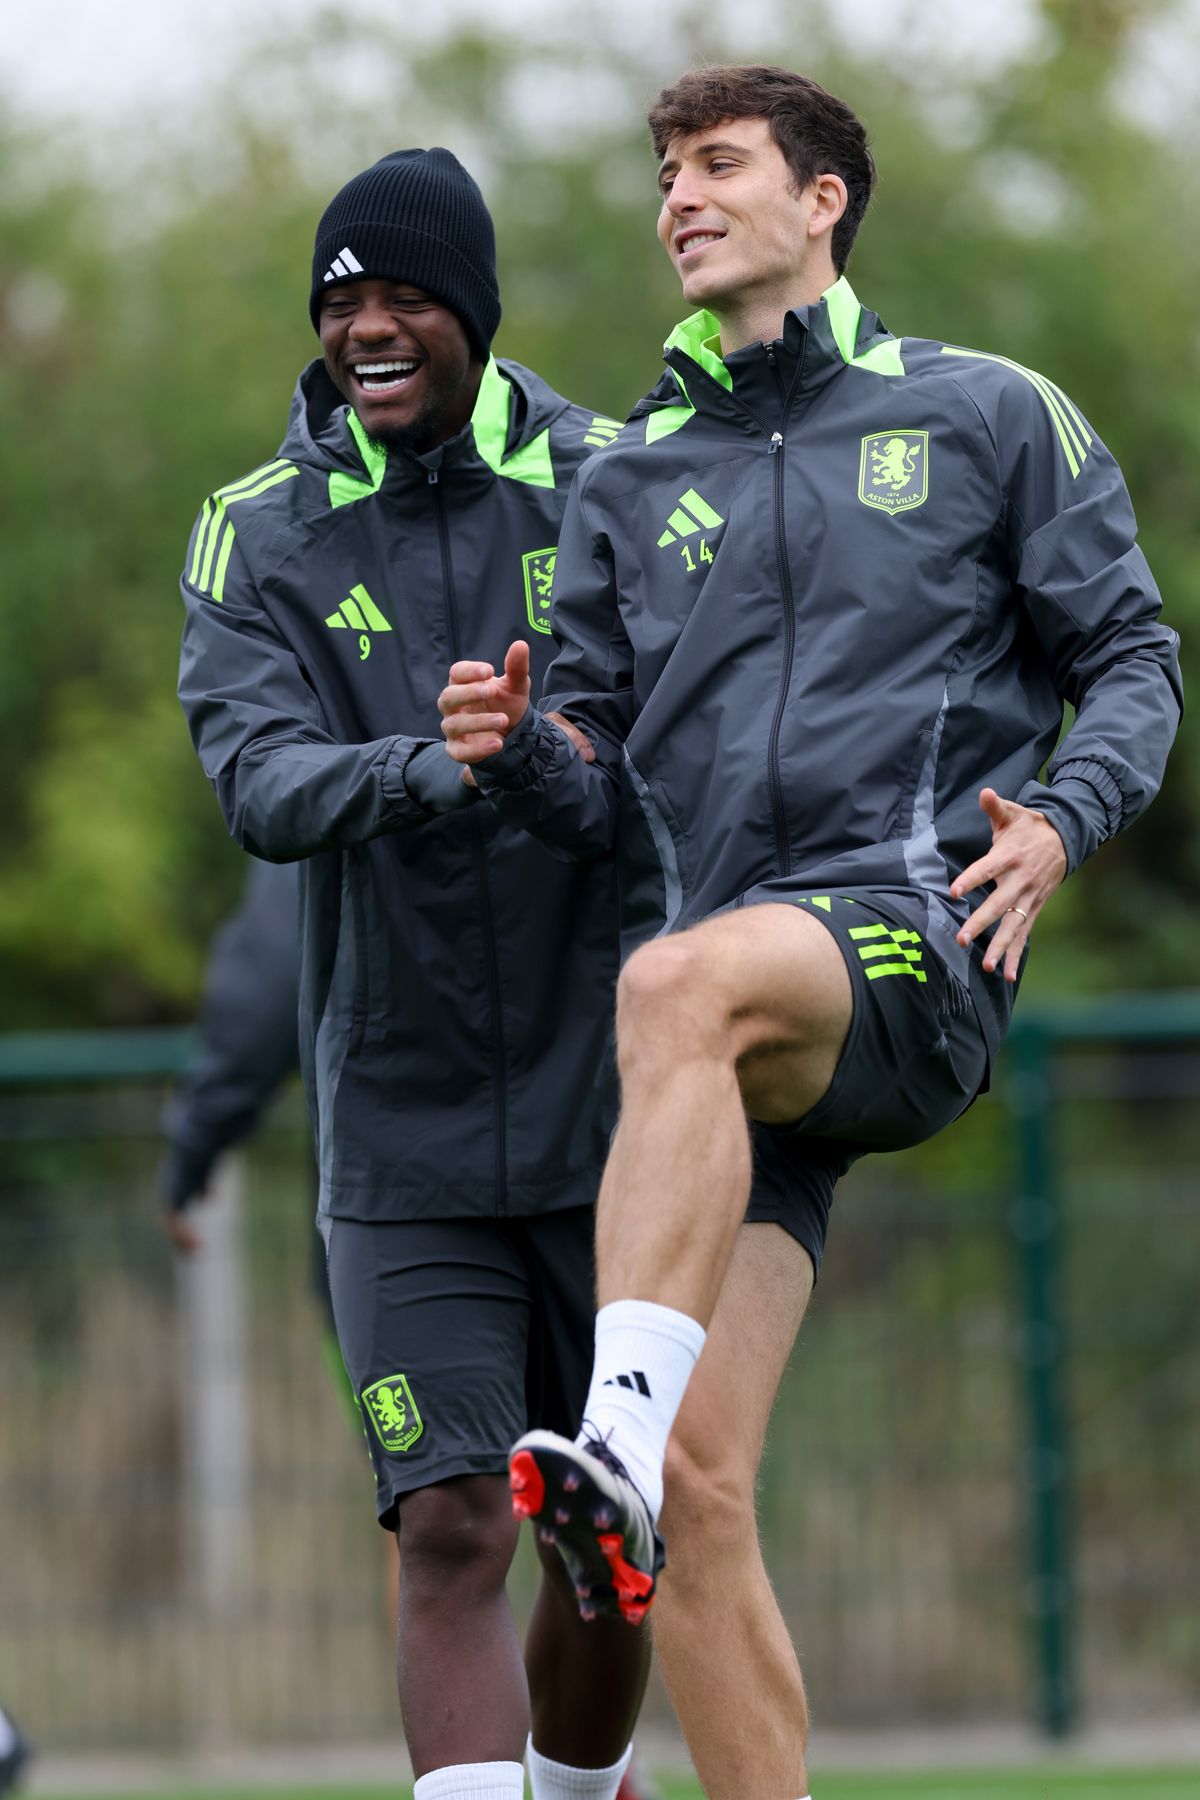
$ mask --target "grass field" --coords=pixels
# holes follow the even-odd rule
[[[832,1774],[815,1781],[815,1800],[1186,1800],[1195,1800],[1200,1791],[1200,1768],[1104,1771],[1023,1769],[1016,1771],[856,1776],[848,1773]],[[293,1785],[287,1789],[219,1790],[174,1789],[160,1794],[139,1796],[139,1800],[270,1800],[286,1793],[294,1800],[407,1800],[409,1790],[399,1791],[394,1787],[304,1789],[301,1796]],[[664,1800],[704,1800],[700,1787],[684,1779],[663,1781]],[[61,1800],[55,1795],[38,1793],[37,1800]]]

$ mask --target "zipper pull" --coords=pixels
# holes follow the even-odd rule
[[[765,342],[764,347],[768,364],[771,369],[775,371],[776,365],[776,360],[773,345]]]
[[[430,468],[427,473],[428,485],[437,485],[439,477],[439,472],[437,468]]]
[[[782,435],[778,430],[772,433],[768,449],[768,454],[774,454],[779,450],[783,443],[783,439]]]

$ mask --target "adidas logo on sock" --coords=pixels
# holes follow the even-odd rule
[[[327,283],[332,280],[362,273],[362,265],[348,247],[342,247],[322,279]]]
[[[618,1375],[614,1377],[607,1378],[602,1385],[607,1386],[616,1385],[626,1389],[638,1391],[643,1397],[651,1398],[651,1390],[644,1371],[636,1370],[631,1373]]]

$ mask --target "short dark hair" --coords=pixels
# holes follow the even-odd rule
[[[839,275],[844,271],[877,177],[865,127],[849,107],[810,78],[774,65],[705,66],[691,71],[661,93],[647,117],[655,156],[660,162],[673,138],[690,136],[728,119],[764,118],[799,190],[806,188],[821,174],[835,173],[846,183],[848,206],[832,232],[831,252]]]

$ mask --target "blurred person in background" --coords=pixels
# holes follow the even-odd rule
[[[29,1761],[31,1754],[30,1746],[7,1713],[0,1706],[0,1794],[15,1790]]]
[[[191,1210],[206,1197],[215,1164],[223,1153],[248,1139],[283,1082],[299,1068],[298,1024],[299,982],[299,888],[296,865],[251,862],[238,909],[214,935],[206,968],[197,1053],[168,1101],[162,1124],[168,1148],[158,1174],[168,1234],[178,1249],[191,1253],[204,1241]]]
[[[875,178],[864,126],[846,106],[807,78],[776,68],[698,69],[661,95],[649,119],[661,184],[660,238],[696,311],[666,342],[667,373],[607,455],[581,472],[564,521],[554,588],[557,654],[542,699],[590,735],[597,755],[585,763],[533,705],[525,646],[515,642],[499,675],[490,663],[458,662],[442,700],[447,740],[505,819],[525,824],[564,854],[619,857],[625,953],[616,1017],[623,1106],[599,1201],[597,1353],[579,1441],[534,1430],[513,1447],[514,1504],[554,1531],[585,1602],[643,1617],[661,1565],[660,1507],[672,1550],[655,1632],[660,1662],[709,1800],[792,1800],[807,1793],[805,1689],[757,1544],[753,1490],[769,1415],[819,1268],[835,1176],[860,1154],[918,1144],[958,1116],[983,1088],[1008,1025],[1033,923],[1065,875],[1141,812],[1157,791],[1181,711],[1178,664],[1118,465],[1061,389],[1000,355],[891,334],[856,298],[843,272]],[[774,1223],[744,1223],[752,1170],[749,1120],[765,1123],[811,1189]]]
[[[203,1249],[203,1232],[196,1212],[210,1196],[214,1169],[220,1157],[252,1136],[278,1090],[300,1067],[297,1019],[300,969],[298,872],[296,864],[271,864],[251,859],[239,907],[213,937],[205,975],[196,1054],[168,1101],[162,1121],[167,1148],[158,1174],[167,1232],[176,1248],[189,1255]],[[358,1427],[357,1409],[337,1347],[323,1241],[313,1228],[312,1285],[322,1313],[324,1354],[340,1396],[347,1399]],[[310,1200],[316,1186],[315,1167],[305,1187]]]
[[[252,1136],[269,1104],[285,1081],[299,1070],[298,1011],[300,965],[298,872],[296,864],[271,864],[252,859],[238,909],[214,935],[206,968],[197,1053],[171,1096],[162,1119],[167,1148],[158,1175],[167,1233],[176,1248],[189,1256],[203,1250],[204,1238],[195,1213],[211,1195],[213,1173],[220,1157]],[[337,1344],[323,1240],[313,1228],[312,1287],[321,1312],[323,1358],[357,1428],[361,1422]],[[397,1562],[389,1557],[388,1617],[394,1625],[397,1600]],[[310,1201],[315,1185],[315,1167],[306,1187]]]
[[[331,201],[316,231],[309,308],[324,354],[301,375],[280,455],[206,501],[188,547],[180,692],[199,755],[236,841],[267,861],[301,861],[300,1049],[318,1148],[321,1222],[339,1342],[365,1421],[376,1473],[378,1519],[401,1545],[398,1690],[420,1800],[519,1800],[526,1746],[536,1800],[613,1799],[628,1771],[630,1734],[647,1675],[649,1640],[612,1619],[585,1625],[559,1557],[541,1544],[544,1574],[522,1655],[504,1584],[517,1540],[504,1473],[510,1439],[532,1423],[574,1432],[581,1417],[594,1309],[593,1204],[615,1107],[607,1050],[617,953],[611,870],[569,867],[495,816],[446,756],[437,731],[437,691],[461,643],[524,637],[539,673],[549,660],[548,613],[559,524],[573,472],[619,428],[558,396],[537,376],[490,353],[500,315],[492,223],[476,184],[447,150],[397,151],[350,181]]]

